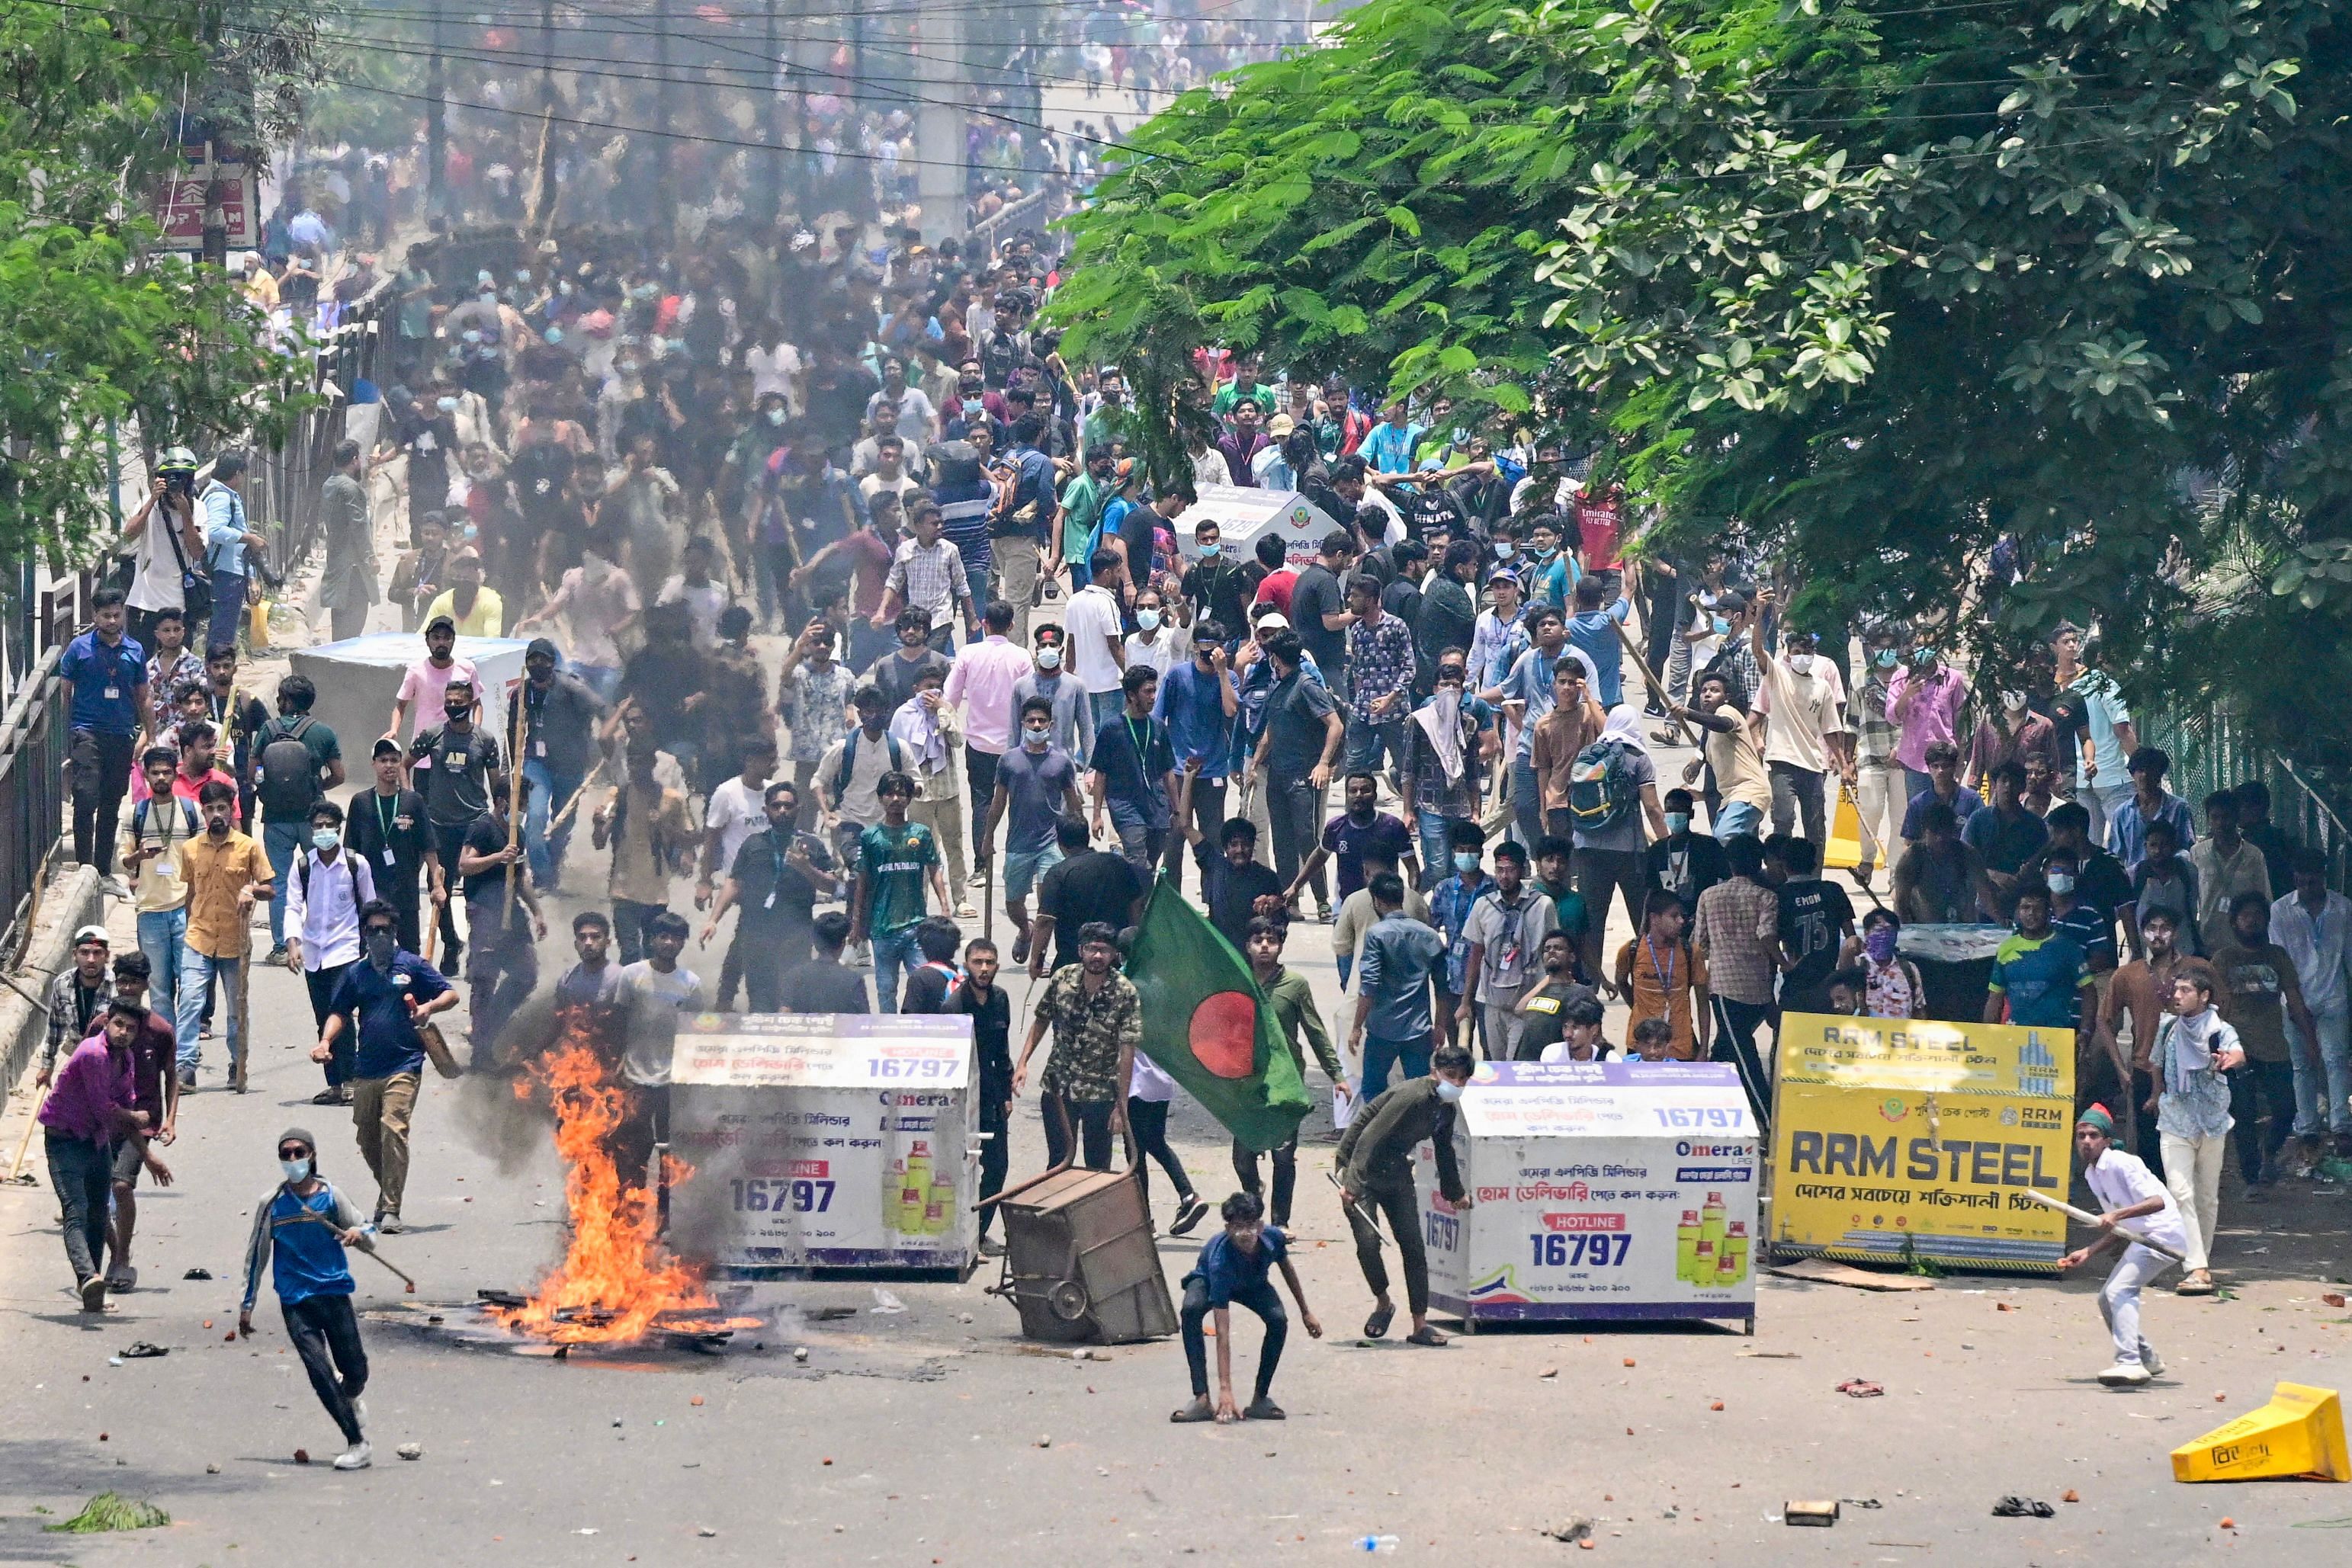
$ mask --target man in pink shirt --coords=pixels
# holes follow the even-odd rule
[[[1955,744],[1956,720],[1967,696],[1967,682],[1958,672],[1943,664],[1934,646],[1924,643],[1913,649],[1908,664],[1895,672],[1886,685],[1886,713],[1900,730],[1894,758],[1908,774],[1908,793],[1913,796],[1931,787],[1926,762],[1927,748],[1937,743]]]
[[[443,714],[444,695],[451,681],[461,678],[478,693],[476,667],[471,661],[454,656],[457,633],[454,621],[446,614],[436,616],[423,630],[428,656],[410,665],[399,687],[384,738],[400,739],[399,730],[407,716],[414,712],[416,718],[408,739],[427,727],[436,727]],[[414,766],[427,768],[431,758],[423,757]]]
[[[1015,725],[1013,692],[1015,684],[1033,670],[1030,653],[1010,642],[1008,635],[1016,615],[1012,603],[994,599],[983,610],[983,641],[961,650],[949,672],[943,695],[948,706],[962,707],[967,775],[974,819],[972,827],[976,876],[984,877],[990,856],[982,840],[987,809],[994,796],[998,762],[1013,741]]]

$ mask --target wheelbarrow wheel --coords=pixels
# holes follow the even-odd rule
[[[1054,1286],[1047,1295],[1048,1304],[1056,1316],[1066,1322],[1075,1322],[1087,1316],[1090,1303],[1087,1293],[1081,1283],[1074,1280],[1066,1280]]]

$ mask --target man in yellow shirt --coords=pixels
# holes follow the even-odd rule
[[[226,1032],[231,1087],[241,1092],[245,1087],[243,1009],[236,1005],[249,952],[249,914],[257,898],[266,900],[273,892],[272,872],[259,843],[233,827],[237,793],[232,784],[215,779],[201,786],[197,801],[205,830],[180,851],[180,873],[187,889],[187,919],[177,1001],[177,1064],[182,1092],[194,1091],[201,1051],[200,1033],[205,998],[215,976],[231,1000]]]
[[[503,634],[503,605],[500,594],[484,586],[484,566],[478,551],[469,546],[459,550],[447,564],[453,583],[429,604],[425,619],[428,627],[436,617],[449,616],[459,636],[498,637]]]

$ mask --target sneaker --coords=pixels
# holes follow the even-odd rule
[[[100,890],[103,896],[119,900],[128,901],[132,895],[121,876],[110,874],[101,879]]]
[[[372,1450],[368,1443],[362,1439],[334,1459],[332,1468],[338,1470],[355,1470],[371,1467],[372,1461]]]
[[[1210,1206],[1195,1194],[1185,1198],[1169,1228],[1169,1234],[1179,1236],[1185,1235],[1192,1231],[1209,1212]]]
[[[272,967],[282,967],[288,956],[288,951],[283,943],[273,946],[263,962]]]
[[[2097,1374],[2097,1382],[2107,1386],[2136,1386],[2147,1384],[2150,1379],[2151,1375],[2146,1366],[2138,1362],[2118,1362]]]
[[[378,1232],[386,1235],[399,1235],[404,1233],[405,1228],[398,1213],[387,1213],[381,1217],[377,1224]]]
[[[1002,1257],[1005,1251],[1004,1242],[993,1236],[982,1236],[978,1242],[978,1251],[981,1256],[986,1258],[995,1258]]]
[[[2165,1368],[2162,1360],[2150,1345],[2143,1340],[2137,1345],[2141,1365],[2151,1378],[2163,1375]]]
[[[342,1092],[339,1087],[328,1087],[311,1097],[311,1103],[318,1105],[335,1105],[344,1103]]]
[[[91,1312],[104,1311],[106,1304],[107,1282],[102,1275],[93,1274],[80,1281],[78,1288],[83,1311]]]

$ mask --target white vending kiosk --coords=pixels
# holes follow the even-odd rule
[[[670,1154],[692,1168],[692,1176],[671,1186],[671,1228],[723,1273],[854,1269],[966,1272],[974,1258],[977,1149],[971,1145],[972,1039],[970,1018],[958,1015],[709,1015],[682,1023],[673,1061]]]
[[[1706,1063],[1626,1061],[1550,1065],[1483,1062],[1459,1102],[1455,1137],[1462,1178],[1474,1201],[1465,1214],[1438,1194],[1434,1148],[1423,1143],[1415,1161],[1434,1304],[1474,1331],[1480,1322],[1625,1319],[1738,1319],[1753,1332],[1759,1161],[1758,1132],[1735,1066]]]

